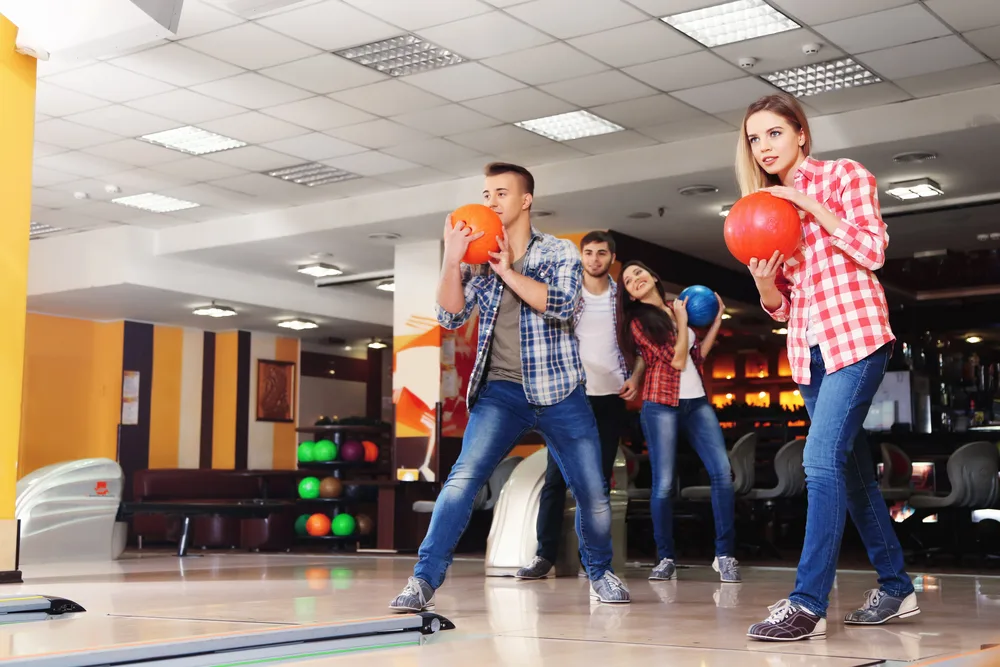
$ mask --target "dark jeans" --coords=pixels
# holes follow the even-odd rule
[[[558,556],[558,548],[562,531],[567,486],[554,457],[549,455],[544,484],[540,496],[540,502],[536,525],[536,533],[538,544],[536,555],[554,564]],[[612,469],[618,452],[620,435],[623,428],[626,412],[625,401],[618,396],[613,394],[602,396],[587,396],[597,422],[597,431],[600,442],[601,468],[607,491],[610,489]],[[581,551],[581,562],[586,565],[584,555]]]
[[[799,386],[811,420],[804,452],[808,506],[805,539],[799,563],[795,588],[789,599],[825,618],[834,579],[847,512],[852,518],[878,576],[879,587],[890,596],[903,597],[915,591],[910,578],[906,573],[902,549],[894,530],[891,518],[875,478],[875,469],[869,445],[862,427],[874,396],[884,376],[893,346],[887,345],[866,358],[828,375],[819,346],[811,349],[811,384]]]
[[[440,588],[453,557],[454,549],[470,520],[476,495],[499,463],[527,431],[539,431],[551,446],[549,452],[567,479],[578,505],[576,527],[581,548],[587,556],[589,578],[596,581],[612,570],[611,515],[609,499],[601,474],[597,425],[582,384],[558,404],[547,406],[530,405],[521,384],[507,381],[492,381],[487,383],[470,413],[461,452],[437,498],[427,533],[419,549],[414,574],[435,589]]]

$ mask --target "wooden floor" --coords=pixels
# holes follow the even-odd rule
[[[1000,577],[916,575],[922,615],[880,628],[847,628],[839,620],[847,610],[860,604],[865,590],[875,584],[871,573],[841,571],[833,595],[827,639],[789,644],[759,643],[745,637],[747,626],[767,616],[767,606],[787,595],[795,578],[793,569],[743,567],[743,585],[721,584],[712,570],[702,563],[680,569],[680,581],[649,583],[646,568],[630,568],[625,574],[633,595],[633,604],[620,606],[590,604],[586,579],[566,578],[529,582],[483,577],[483,561],[459,559],[437,597],[437,612],[455,622],[457,630],[441,633],[425,646],[343,656],[296,664],[343,666],[368,664],[375,656],[380,665],[449,667],[556,664],[558,658],[575,665],[651,664],[708,667],[736,664],[740,667],[844,667],[874,664],[923,664],[936,658],[979,651],[984,644],[1000,644]],[[0,627],[0,660],[63,650],[82,650],[140,641],[167,640],[237,630],[381,616],[412,570],[413,558],[361,556],[353,557],[230,554],[181,559],[169,555],[143,553],[113,563],[25,568],[25,585],[0,588],[2,594],[28,593],[62,596],[82,604],[89,611],[76,617]]]

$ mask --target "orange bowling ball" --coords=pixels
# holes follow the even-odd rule
[[[451,215],[451,222],[453,227],[460,221],[464,222],[471,229],[470,236],[482,231],[484,236],[471,242],[463,258],[463,262],[467,264],[484,264],[490,260],[489,252],[499,252],[497,237],[502,237],[503,233],[502,223],[498,215],[491,209],[481,204],[470,204],[458,208]]]
[[[364,457],[365,462],[372,463],[378,461],[379,451],[378,446],[372,441],[364,440],[362,443],[365,452]]]
[[[795,253],[802,241],[802,224],[797,208],[788,201],[777,197],[767,192],[759,191],[743,197],[733,205],[727,216],[724,226],[724,237],[727,247],[733,256],[744,265],[749,265],[751,259],[756,258],[760,261],[768,262],[776,249],[787,259]]]
[[[312,536],[322,536],[329,535],[331,531],[331,521],[329,517],[321,513],[317,513],[310,516],[307,521],[306,528],[307,533]]]

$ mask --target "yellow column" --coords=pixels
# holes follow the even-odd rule
[[[4,213],[0,221],[0,355],[0,579],[11,579],[2,575],[16,570],[16,552],[17,528],[14,520],[18,451],[20,436],[28,264],[36,77],[36,60],[15,52],[16,27],[0,14],[0,199]]]

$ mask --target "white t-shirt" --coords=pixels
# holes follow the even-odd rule
[[[692,399],[706,396],[702,380],[694,363],[691,358],[690,350],[693,348],[696,341],[695,332],[688,326],[688,331],[689,351],[687,357],[685,366],[681,373],[680,379],[679,394],[679,399]]]
[[[599,396],[619,393],[625,380],[618,361],[618,348],[614,323],[613,304],[610,293],[610,289],[599,295],[592,294],[583,287],[582,296],[585,301],[582,314],[575,330],[579,343],[579,349],[586,376],[586,394],[593,396]]]

